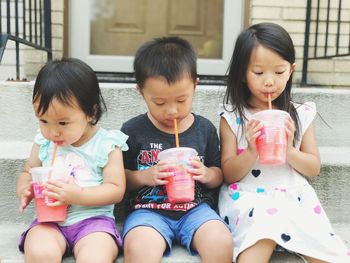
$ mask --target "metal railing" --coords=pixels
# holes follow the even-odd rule
[[[350,21],[349,17],[345,17],[342,12],[342,0],[307,0],[306,20],[304,46],[303,65],[301,85],[307,85],[308,61],[315,59],[324,59],[345,56],[350,56]]]
[[[20,80],[19,44],[23,44],[39,50],[47,51],[48,60],[52,60],[52,48],[51,25],[51,0],[1,0],[0,5],[0,64],[2,59],[6,46],[8,40],[11,40],[15,42],[16,63],[16,79]]]

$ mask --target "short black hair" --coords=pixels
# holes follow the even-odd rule
[[[60,60],[55,60],[47,62],[39,72],[34,85],[32,100],[33,103],[37,101],[39,102],[38,113],[42,115],[47,111],[53,99],[56,99],[60,102],[66,105],[72,105],[72,96],[76,99],[81,110],[89,117],[93,119],[91,123],[94,125],[98,122],[104,111],[106,111],[106,106],[103,98],[101,92],[96,75],[92,68],[82,61],[74,58],[63,58]]]
[[[134,68],[136,81],[139,87],[142,89],[147,78],[160,76],[165,78],[169,84],[174,83],[187,74],[195,82],[197,78],[197,67],[196,63],[197,57],[193,48],[187,40],[177,37],[164,37],[160,38],[156,38],[143,44],[136,53],[134,61]]]

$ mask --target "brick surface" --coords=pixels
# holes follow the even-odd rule
[[[282,9],[283,8],[277,7],[255,7],[254,9],[253,7],[251,14],[254,18],[261,19],[281,19]]]
[[[334,71],[341,73],[339,72],[349,73],[350,71],[350,58],[345,58],[343,59],[335,59],[334,62]],[[350,83],[350,78],[349,80],[349,85]]]

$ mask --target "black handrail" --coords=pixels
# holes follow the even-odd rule
[[[4,14],[1,6],[5,3],[0,3],[0,64],[2,59],[6,46],[8,40],[11,40],[15,42],[16,57],[16,79],[20,80],[19,59],[19,44],[23,44],[34,48],[40,50],[47,52],[48,61],[52,59],[52,47],[51,24],[51,0],[13,0],[15,1],[6,0],[6,13]],[[6,18],[6,28],[1,22],[3,18]],[[20,28],[20,17],[22,20],[22,33],[19,32]],[[11,18],[14,22],[15,26],[11,28]],[[19,4],[22,4],[23,8],[19,11]],[[13,7],[14,9],[14,15],[10,12]],[[29,30],[29,34],[27,34],[27,27]]]
[[[342,0],[338,0],[338,7],[331,6],[331,1],[327,0],[326,12],[326,16],[321,18],[321,1],[319,0],[313,5],[312,0],[307,0],[307,4],[306,15],[303,60],[302,78],[301,83],[303,85],[307,85],[308,61],[315,59],[325,59],[350,55],[350,33],[346,34],[341,34],[343,28],[348,28],[350,21],[341,18]],[[336,11],[337,15],[337,19],[330,19],[330,11]],[[341,39],[348,39],[348,47],[341,46]],[[330,26],[332,24],[336,23],[336,32],[330,32]],[[331,43],[330,38],[331,35],[335,35],[335,43]],[[321,45],[319,40],[324,36],[324,46]],[[321,24],[325,24],[325,30],[321,32]],[[314,40],[314,45],[310,47],[310,40]],[[311,18],[314,13],[316,18],[311,20]],[[311,28],[315,28],[313,32],[311,32]],[[309,52],[312,50],[313,48],[313,52]]]

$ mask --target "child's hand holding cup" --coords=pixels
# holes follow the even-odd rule
[[[44,184],[48,179],[53,180],[61,180],[66,182],[69,180],[70,172],[68,168],[61,166],[56,166],[52,167],[35,167],[29,170],[32,177],[33,183],[32,183],[34,194],[35,203],[37,219],[40,222],[60,222],[65,221],[66,217],[67,209],[67,205],[64,205],[52,207],[47,205],[48,203],[56,201],[48,198],[43,193],[44,188]]]
[[[185,203],[194,200],[194,180],[192,176],[188,171],[190,158],[197,155],[197,151],[191,148],[187,147],[177,147],[165,150],[159,153],[158,157],[159,161],[167,161],[171,166],[168,172],[174,172],[173,176],[167,177],[168,182],[166,185],[166,189],[169,202],[174,203]]]
[[[285,163],[286,159],[287,137],[286,129],[287,121],[290,116],[288,112],[280,110],[270,109],[257,112],[258,113],[253,114],[252,118],[261,121],[264,127],[260,131],[261,133],[256,140],[256,144],[260,163],[270,165],[279,165]]]

